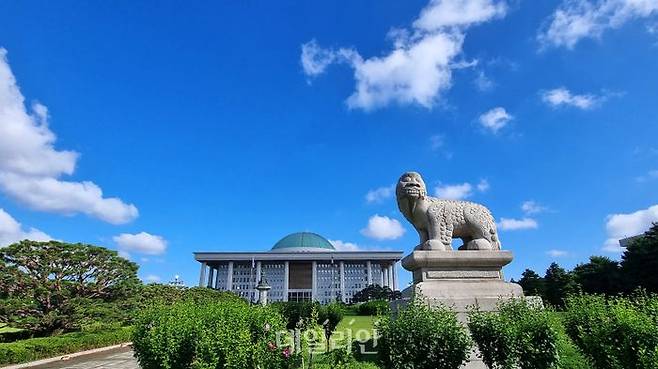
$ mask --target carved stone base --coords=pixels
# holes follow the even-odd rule
[[[500,299],[522,297],[523,293],[520,285],[503,281],[502,267],[511,262],[513,258],[511,251],[491,250],[459,250],[455,251],[414,251],[402,260],[402,266],[412,272],[414,285],[406,292],[417,296],[421,296],[431,305],[442,304],[451,308],[460,313],[465,313],[470,306],[477,306],[484,311],[492,311],[496,309],[496,305]]]
[[[414,285],[404,292],[404,297],[409,298],[414,296],[422,298],[431,306],[442,305],[450,308],[457,312],[458,319],[466,325],[467,319],[467,313],[470,307],[476,306],[482,311],[495,311],[500,300],[514,298],[523,297],[522,288],[517,284],[503,281],[502,267],[510,263],[514,257],[510,251],[492,250],[456,250],[454,251],[414,251],[402,260],[402,266],[412,272]],[[477,358],[474,350],[471,356],[471,362],[464,367],[467,369],[484,368],[484,364]],[[392,303],[392,307],[394,312],[410,301],[408,299]]]

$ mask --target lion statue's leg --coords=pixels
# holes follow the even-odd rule
[[[492,250],[492,245],[490,241],[484,238],[478,238],[472,240],[466,244],[466,250]]]
[[[428,228],[428,232],[429,240],[423,243],[423,250],[442,251],[450,250],[453,248],[451,247],[453,227],[444,223],[438,225],[434,224]]]

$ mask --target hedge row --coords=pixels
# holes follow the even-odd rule
[[[653,369],[658,368],[658,297],[654,295],[650,296],[640,293],[627,298],[619,297],[606,298],[600,295],[593,295],[573,296],[567,299],[564,317],[566,329],[576,344],[588,357],[592,363],[594,368],[601,369]]]
[[[128,342],[130,341],[132,330],[129,326],[119,328],[95,332],[81,332],[69,333],[58,336],[35,338],[9,343],[0,343],[0,365],[6,365],[27,362],[102,347]]]
[[[270,307],[250,306],[244,302],[227,300],[202,304],[183,302],[168,306],[160,306],[148,309],[137,319],[132,341],[136,356],[142,369],[171,369],[250,368],[273,369],[293,367],[295,356],[282,340],[277,341],[277,333],[286,332],[284,319],[279,312]]]
[[[391,310],[389,302],[384,300],[373,300],[366,302],[362,303],[356,306],[356,310],[358,315],[367,316],[384,315],[389,314]]]

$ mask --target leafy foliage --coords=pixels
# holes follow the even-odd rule
[[[401,291],[392,291],[389,287],[377,285],[369,285],[360,291],[356,292],[351,299],[352,303],[366,302],[376,300],[384,300],[388,301],[401,299]]]
[[[333,303],[321,307],[318,311],[318,315],[317,322],[322,325],[324,332],[327,345],[329,345],[329,340],[332,334],[342,319],[344,315],[344,311],[340,303]]]
[[[547,270],[544,278],[545,288],[545,302],[555,307],[563,307],[565,297],[570,294],[578,291],[578,287],[573,278],[573,276],[553,261]]]
[[[592,295],[572,296],[567,301],[565,316],[565,323],[567,332],[578,346],[589,358],[596,368],[658,368],[658,297],[654,295],[647,295],[641,291],[629,298],[617,297],[607,299],[601,295]]]
[[[599,294],[614,295],[622,292],[623,285],[620,266],[619,262],[610,259],[602,256],[591,256],[589,263],[580,264],[575,267],[572,272],[575,282],[579,285],[583,292],[591,294]]]
[[[381,335],[379,350],[380,359],[386,368],[395,369],[409,368],[420,369],[457,369],[467,360],[472,344],[466,329],[457,320],[456,313],[445,307],[429,307],[420,299],[415,299],[404,309],[400,311],[395,319],[383,318],[378,324],[378,329]]]
[[[658,223],[653,223],[652,227],[642,236],[632,242],[627,248],[622,256],[621,268],[628,285],[632,288],[641,287],[650,292],[658,293],[658,279],[656,276],[658,269]]]
[[[545,282],[543,278],[539,276],[536,272],[530,269],[525,269],[522,274],[522,278],[517,282],[523,289],[525,296],[543,296],[545,291]]]
[[[357,311],[358,315],[369,316],[378,315],[382,315],[390,313],[391,309],[388,301],[380,300],[373,300],[357,305]]]
[[[118,256],[116,252],[100,247],[81,244],[69,244],[56,241],[38,242],[26,240],[0,249],[0,296],[4,297],[3,302],[3,313],[8,321],[19,327],[28,329],[39,334],[44,334],[59,330],[66,331],[79,328],[82,302],[93,300],[99,304],[105,303],[105,312],[109,314],[108,321],[116,312],[107,311],[108,303],[116,302],[134,294],[141,283],[137,277],[138,265]]]
[[[189,368],[194,369],[226,367],[239,368],[284,368],[294,364],[295,357],[289,347],[277,347],[276,332],[285,332],[284,318],[275,310],[269,307],[251,307],[246,303],[233,300],[224,301],[199,304],[188,302],[177,303],[169,307],[159,306],[148,309],[138,319],[133,337],[133,343],[137,359],[143,369],[168,369]]]
[[[557,345],[559,338],[558,330],[554,326],[549,312],[537,307],[532,306],[522,299],[505,300],[499,304],[499,312],[487,312],[473,311],[469,317],[469,326],[471,334],[479,349],[484,363],[490,368],[505,369],[517,368],[526,369],[533,369],[552,368],[557,364],[559,358]]]

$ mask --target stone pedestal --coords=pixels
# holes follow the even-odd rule
[[[496,305],[501,298],[523,297],[521,286],[503,281],[502,267],[510,263],[514,257],[510,251],[488,250],[457,250],[455,251],[414,251],[402,260],[402,266],[413,273],[413,285],[411,292],[427,300],[431,305],[442,304],[455,310],[463,318],[469,306],[477,306],[484,311],[492,311],[496,309]]]
[[[413,273],[413,286],[406,290],[406,297],[423,298],[430,306],[443,305],[452,309],[458,313],[458,319],[466,325],[468,308],[476,305],[482,311],[495,311],[498,303],[501,299],[523,297],[522,288],[517,284],[503,281],[502,267],[510,263],[514,257],[510,251],[490,250],[455,250],[453,251],[414,251],[402,260],[402,266]],[[464,369],[485,369],[485,366],[477,356],[478,351],[474,350],[471,355],[471,360]],[[399,304],[405,304],[404,300],[392,306],[394,311],[399,308]]]

